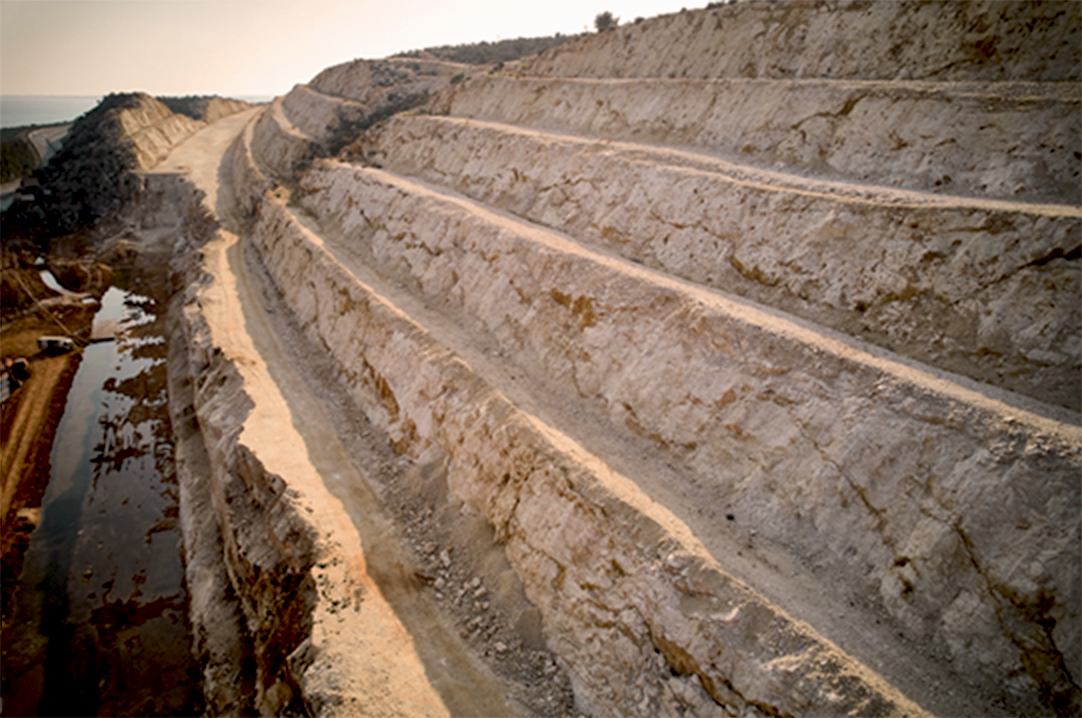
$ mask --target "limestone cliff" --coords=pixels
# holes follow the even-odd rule
[[[449,86],[453,77],[462,77],[468,66],[438,60],[394,58],[380,61],[357,60],[328,68],[320,73],[307,85],[297,85],[286,95],[277,99],[256,124],[253,131],[253,145],[262,165],[271,175],[291,181],[316,156],[334,155],[370,127],[398,112],[417,107],[426,102],[438,91]]]
[[[578,40],[501,70],[359,60],[330,68],[232,128],[230,151],[195,174],[225,228],[200,252],[176,319],[185,347],[175,383],[191,422],[185,541],[201,545],[203,596],[237,596],[251,663],[204,640],[201,654],[227,711],[230,669],[253,683],[257,709],[270,714],[298,706],[326,716],[355,710],[663,715],[1073,715],[1082,701],[1082,416],[1081,208],[1077,197],[1080,125],[1078,4],[795,1],[728,5],[668,15]],[[402,649],[373,666],[349,656],[379,646],[360,617],[375,616]],[[387,679],[386,666],[417,679],[412,692]],[[192,621],[211,626],[207,600]]]

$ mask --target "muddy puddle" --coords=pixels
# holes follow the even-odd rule
[[[50,479],[16,592],[14,621],[4,644],[3,715],[190,715],[202,712],[197,667],[190,657],[177,513],[178,501],[167,402],[164,308],[151,298],[113,286],[104,297],[94,323],[116,324],[116,339],[86,346],[52,447]]]

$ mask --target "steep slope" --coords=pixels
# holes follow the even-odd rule
[[[211,121],[249,107],[248,103],[217,98],[208,101],[206,121],[184,114],[176,114],[164,103],[144,93],[111,94],[72,125],[62,148],[46,167],[39,171],[42,189],[32,202],[14,207],[5,214],[5,221],[18,222],[27,215],[32,223],[44,221],[52,232],[72,231],[75,227],[117,214],[128,207],[142,187],[142,172],[156,166],[181,142]]]
[[[692,147],[743,164],[943,194],[1073,204],[1077,200],[1079,177],[1078,136],[1079,90],[1076,82],[957,82],[814,79],[644,79],[520,77],[497,74],[471,77],[471,83],[443,96],[440,113],[509,123],[586,137]]]
[[[185,115],[195,120],[210,123],[248,109],[252,106],[248,102],[225,97],[215,96],[156,97],[174,113]]]
[[[786,2],[743,2],[705,12],[682,12],[563,45],[522,64],[522,72],[529,75],[610,78],[724,78],[749,77],[772,78],[891,80],[1077,82],[1082,76],[1078,52],[1080,8],[1074,3],[979,2],[957,3],[948,1],[880,3],[868,0],[790,0]]]
[[[328,628],[350,580],[328,574],[341,555],[408,637],[404,671],[420,670],[445,710],[470,712],[449,686],[475,684],[477,697],[502,693],[513,712],[635,715],[1071,714],[1079,710],[1082,673],[1082,469],[1080,263],[1078,5],[1071,3],[877,3],[791,1],[681,12],[572,42],[500,72],[356,61],[329,69],[237,127],[215,208],[236,238],[210,244],[180,319],[208,476],[205,493],[225,545],[217,592],[236,591],[257,648],[257,707],[275,713],[295,700],[322,714],[370,704],[409,713],[406,695],[373,694],[374,668],[343,660],[351,645]],[[299,440],[311,456],[342,456],[322,466],[281,458]],[[423,629],[422,615],[451,630]]]
[[[626,143],[600,142],[457,118],[401,117],[370,137],[361,154],[391,170],[436,182],[540,224],[571,233],[579,240],[709,287],[737,293],[871,341],[930,364],[1077,410],[1082,395],[1077,266],[1082,212],[1074,207],[951,197],[834,182],[810,181],[692,153]]]

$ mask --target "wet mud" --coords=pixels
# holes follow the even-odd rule
[[[203,711],[198,667],[191,656],[178,518],[178,497],[167,403],[164,310],[163,284],[134,273],[119,275],[125,287],[112,286],[103,298],[95,323],[115,321],[119,329],[115,340],[93,344],[84,348],[50,454],[49,481],[15,592],[12,620],[6,626],[3,644],[3,715],[194,715]]]

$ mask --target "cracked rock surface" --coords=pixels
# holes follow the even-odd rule
[[[184,529],[190,552],[194,625],[231,627],[201,647],[209,705],[270,713],[705,716],[1075,714],[1081,702],[1082,471],[1080,257],[1077,3],[870,3],[791,0],[676,13],[572,42],[498,71],[400,59],[339,64],[265,108],[192,136],[203,159],[175,150],[163,171],[185,170],[207,213],[176,265],[188,288],[172,315],[184,342],[173,369],[188,420]]]

